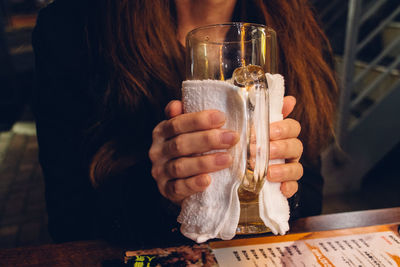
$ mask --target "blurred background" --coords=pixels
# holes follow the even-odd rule
[[[342,93],[341,93],[336,132],[338,144],[333,144],[322,154],[323,170],[325,180],[323,213],[330,213],[400,206],[400,173],[398,168],[400,159],[400,6],[399,0],[312,0],[316,15],[332,44],[335,56],[335,66]],[[47,0],[0,0],[0,248],[45,244],[51,241],[46,229],[47,222],[44,199],[44,184],[37,158],[38,150],[33,116],[30,109],[31,94],[34,76],[34,60],[31,42],[31,34],[35,23],[38,10],[51,2]]]
[[[34,58],[31,43],[31,34],[36,21],[36,17],[38,10],[46,5],[49,1],[41,0],[0,0],[0,248],[40,244],[51,242],[46,227],[47,220],[44,199],[44,185],[37,157],[38,149],[36,141],[35,126],[29,104],[32,93],[34,65]]]

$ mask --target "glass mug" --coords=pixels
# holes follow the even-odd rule
[[[261,233],[269,231],[259,216],[258,197],[267,175],[269,155],[269,129],[268,86],[265,76],[265,72],[276,73],[276,33],[270,28],[263,25],[247,23],[227,23],[201,27],[193,30],[186,35],[186,80],[213,80],[228,81],[239,87],[246,107],[246,136],[247,140],[246,157],[246,167],[242,177],[237,177],[241,182],[238,191],[240,203],[240,216],[236,234],[250,234]],[[266,121],[261,128],[260,123],[256,110],[264,112]],[[264,97],[263,101],[258,101],[260,97]],[[264,103],[264,107],[260,107],[260,103]],[[260,144],[263,149],[259,149]]]

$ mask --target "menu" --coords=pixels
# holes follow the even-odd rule
[[[269,236],[253,238],[245,238],[226,241],[218,241],[196,245],[133,251],[126,251],[124,261],[126,266],[182,266],[239,267],[243,266],[250,267],[266,266],[281,267],[318,267],[322,266],[330,267],[335,266],[366,267],[370,266],[375,267],[400,267],[400,242],[399,225],[384,225],[306,233],[292,234],[281,236]]]
[[[398,225],[386,225],[382,226],[377,226],[320,232],[300,234],[294,234],[283,236],[272,236],[268,237],[215,242],[209,243],[219,267],[220,266],[279,266],[297,267],[304,266],[394,266],[400,266],[400,237],[398,231]]]

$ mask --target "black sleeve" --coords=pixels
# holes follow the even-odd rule
[[[49,231],[55,242],[89,238],[93,235],[91,226],[93,201],[93,191],[87,178],[86,169],[81,162],[83,133],[90,110],[90,103],[84,91],[87,87],[86,70],[82,63],[84,56],[82,38],[83,31],[78,26],[78,22],[67,14],[74,14],[67,10],[60,12],[57,4],[51,4],[40,12],[33,34],[32,39],[35,54],[36,80],[33,103],[33,108],[36,120],[39,149],[39,159],[42,167],[46,188],[46,198],[48,214]]]
[[[87,146],[87,130],[99,114],[95,114],[98,107],[89,91],[90,83],[87,50],[83,16],[79,16],[79,11],[62,1],[56,1],[40,12],[33,36],[33,44],[36,60],[36,82],[33,105],[36,119],[39,148],[39,157],[45,179],[46,195],[50,234],[56,242],[104,237],[117,242],[122,242],[134,246],[150,244],[161,245],[182,238],[176,231],[171,231],[177,226],[176,219],[177,213],[169,210],[169,203],[159,194],[155,181],[150,175],[151,164],[145,157],[116,175],[111,175],[105,184],[96,191],[91,185],[88,173],[88,161],[85,157]],[[132,131],[132,138],[143,135],[152,136],[139,126],[126,129],[127,121],[115,123],[116,131]],[[135,150],[135,144],[129,144],[131,149]]]
[[[291,214],[290,219],[293,220],[298,218],[303,217],[318,215],[322,212],[322,208],[323,186],[324,182],[322,175],[321,176],[320,160],[314,164],[309,164],[302,161],[304,172],[303,177],[299,181],[299,187],[298,191],[294,196],[289,199],[289,202]]]
[[[110,177],[100,190],[100,195],[101,210],[99,214],[104,222],[102,232],[107,240],[132,247],[138,248],[149,247],[161,247],[175,245],[182,243],[190,242],[181,235],[179,231],[179,226],[176,220],[178,215],[179,209],[161,196],[158,190],[154,179],[148,174],[149,170],[150,162],[143,162],[134,165],[124,173],[114,177]]]

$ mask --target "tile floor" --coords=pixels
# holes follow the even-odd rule
[[[0,248],[42,244],[52,242],[47,232],[47,221],[44,198],[44,186],[42,174],[37,159],[38,146],[36,140],[36,136],[33,134],[34,126],[33,122],[22,126],[17,124],[11,131],[0,133]]]

